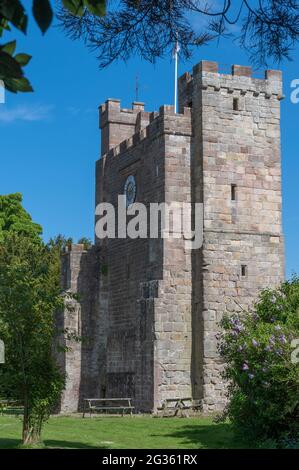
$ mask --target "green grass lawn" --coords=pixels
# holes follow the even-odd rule
[[[249,444],[241,441],[234,436],[230,424],[214,424],[210,418],[163,418],[137,417],[100,417],[83,419],[78,417],[52,417],[46,425],[43,432],[43,441],[46,448],[65,448],[71,449],[78,448],[101,449],[135,449],[139,448],[152,449],[205,449],[228,448],[249,448]],[[21,418],[12,416],[0,416],[0,448],[16,448],[20,446],[21,426]]]

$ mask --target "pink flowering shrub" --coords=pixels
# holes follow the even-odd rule
[[[299,278],[295,278],[291,281],[283,283],[277,290],[266,290],[262,292],[253,312],[246,312],[230,317],[226,317],[221,321],[222,331],[219,348],[220,353],[226,364],[224,375],[229,384],[228,393],[229,401],[222,419],[228,418],[240,430],[255,439],[273,439],[278,441],[282,439],[294,441],[298,440],[299,404],[299,356],[294,349],[294,340],[299,339]]]

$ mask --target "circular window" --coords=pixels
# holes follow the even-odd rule
[[[137,191],[135,178],[133,177],[135,176],[131,175],[127,178],[124,189],[124,193],[126,198],[126,203],[127,207],[134,203],[136,196],[136,191]]]

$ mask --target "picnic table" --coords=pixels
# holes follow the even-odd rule
[[[133,399],[129,398],[86,398],[84,400],[83,415],[83,419],[88,411],[91,417],[92,413],[100,411],[111,411],[113,410],[122,412],[122,416],[124,416],[125,411],[129,411],[131,416],[135,407],[131,405]]]
[[[188,416],[188,410],[193,410],[195,411],[201,409],[201,405],[200,400],[195,400],[191,397],[176,397],[174,398],[169,398],[164,400],[161,407],[157,409],[162,412],[162,416],[169,416],[169,411],[172,411],[174,413],[173,416],[176,416],[186,410]]]

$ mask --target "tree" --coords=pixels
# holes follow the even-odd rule
[[[55,325],[55,312],[63,306],[63,300],[57,279],[52,252],[43,243],[17,232],[8,232],[0,246],[0,335],[5,344],[6,354],[6,362],[0,369],[0,383],[3,389],[22,401],[24,405],[23,430],[23,444],[37,443],[40,439],[42,426],[56,403],[64,386],[64,378],[53,358],[52,350]]]
[[[68,292],[66,297],[61,287],[61,253],[72,243],[72,239],[59,235],[46,244],[41,240],[42,227],[36,224],[22,206],[22,195],[18,193],[0,197],[0,337],[5,343],[5,364],[1,364],[0,373],[0,394],[23,401],[24,406],[23,429],[22,435],[24,445],[40,442],[42,427],[59,399],[65,383],[65,376],[56,363],[56,348],[57,344],[56,313],[62,309],[72,311],[72,299],[77,297]],[[79,342],[80,338],[65,329],[62,333],[72,340]],[[82,238],[82,242],[89,244],[88,239]]]
[[[104,67],[119,59],[126,61],[131,55],[136,54],[151,62],[169,52],[178,37],[180,43],[181,53],[185,58],[189,58],[194,48],[206,44],[209,40],[229,34],[234,26],[239,33],[235,33],[240,45],[249,51],[253,61],[260,64],[267,62],[267,58],[273,58],[277,61],[290,57],[290,51],[297,41],[299,36],[299,5],[297,1],[291,0],[261,0],[254,2],[243,0],[236,2],[225,0],[221,2],[194,0],[124,0],[107,4],[109,8],[106,15],[101,18],[94,16],[86,10],[80,18],[62,8],[58,15],[62,28],[73,39],[81,39],[93,50],[97,52],[100,66]]]
[[[299,444],[299,426],[298,422],[299,410],[299,364],[294,349],[299,337],[299,278],[295,278],[291,281],[284,282],[278,289],[269,289],[262,292],[253,312],[243,312],[240,316],[225,317],[222,322],[223,333],[221,335],[220,352],[226,364],[224,376],[228,383],[228,396],[229,400],[223,418],[228,417],[238,430],[255,440],[265,441],[270,439],[276,445],[291,446]]]
[[[23,68],[30,62],[31,56],[24,53],[15,54],[17,44],[15,40],[0,45],[0,80],[2,80],[6,89],[12,92],[29,92],[33,91],[31,84],[25,76]],[[21,0],[0,0],[0,37],[6,32],[11,30],[11,27],[15,27],[26,35],[27,32],[28,20],[28,16]],[[61,0],[64,10],[78,17],[82,16],[87,10],[91,15],[100,16],[105,14],[106,3],[105,0]],[[53,12],[50,0],[32,0],[32,13],[43,35],[52,23],[53,17]]]
[[[55,335],[55,312],[63,307],[64,300],[61,294],[59,261],[56,251],[43,243],[41,236],[42,228],[33,222],[30,216],[22,206],[22,196],[18,194],[0,196],[0,338],[5,342],[6,362],[0,367],[0,390],[3,395],[22,400],[24,406],[23,429],[23,442],[27,444],[39,441],[43,424],[57,401],[64,386],[64,377],[56,364],[53,353],[53,339]]]
[[[0,195],[0,243],[6,234],[11,231],[28,237],[39,242],[42,231],[41,226],[33,222],[31,217],[22,206],[22,196],[19,192],[15,194],[5,195]]]
[[[87,250],[91,248],[92,246],[92,242],[89,238],[85,237],[81,237],[78,241],[78,244],[80,244],[84,245],[84,249]]]
[[[297,0],[260,0],[253,2],[246,0],[235,2],[231,0],[223,0],[221,5],[211,0],[121,0],[115,2],[111,1],[107,3],[109,8],[106,13],[106,0],[57,0],[58,16],[62,29],[73,39],[82,39],[92,50],[97,52],[101,68],[119,59],[126,60],[135,53],[152,62],[173,48],[174,43],[179,38],[182,57],[190,58],[194,48],[206,44],[211,40],[231,33],[232,26],[236,26],[240,33],[234,33],[242,47],[248,50],[254,63],[266,64],[268,58],[273,58],[277,61],[290,57],[290,52],[298,40],[299,30],[299,6]],[[30,62],[31,56],[24,53],[15,54],[17,43],[13,40],[4,44],[0,44],[0,78],[7,89],[13,92],[23,92],[32,91],[32,86],[24,74],[23,68]],[[28,15],[21,0],[0,0],[0,37],[13,26],[26,34],[28,22]],[[43,34],[47,31],[53,20],[53,10],[50,0],[32,0],[32,13]]]

